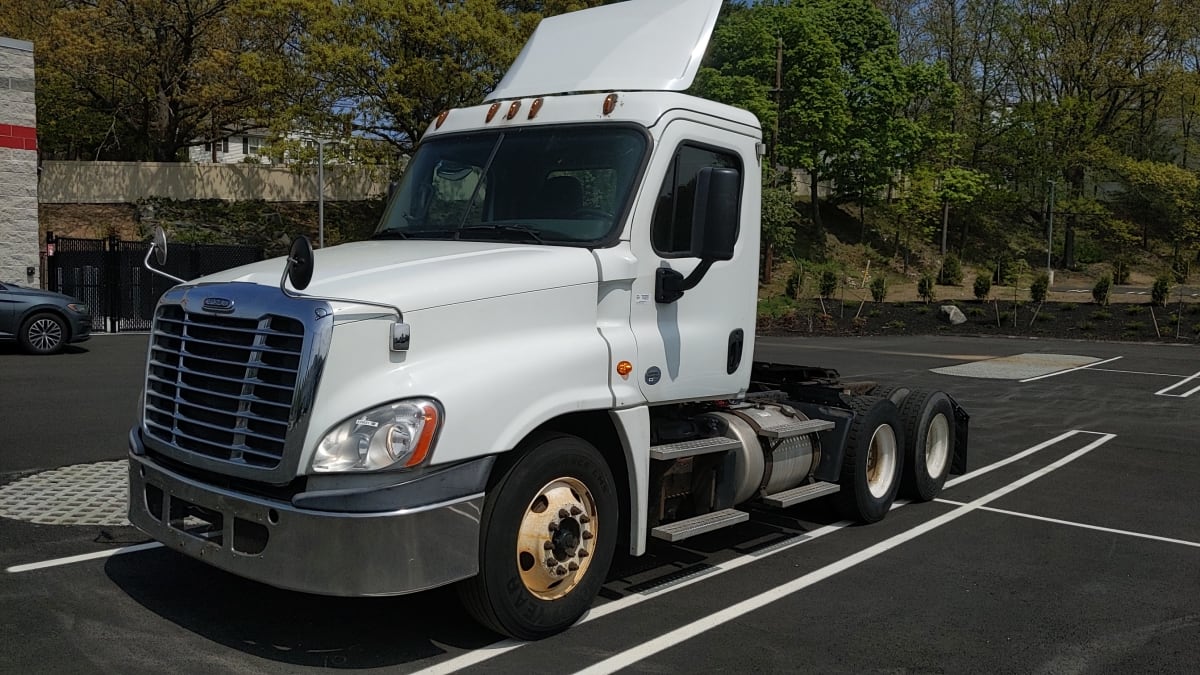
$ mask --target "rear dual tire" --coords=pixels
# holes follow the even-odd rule
[[[840,481],[841,490],[834,496],[835,507],[843,518],[865,523],[877,522],[885,516],[893,503],[900,485],[904,460],[904,437],[899,410],[891,400],[874,396],[860,396],[852,399],[849,404],[854,415],[847,438]]]

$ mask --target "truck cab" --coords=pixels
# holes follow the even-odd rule
[[[446,111],[432,121],[371,239],[315,251],[299,240],[292,254],[181,284],[164,295],[156,310],[140,418],[130,432],[130,521],[161,542],[225,570],[283,588],[347,596],[402,594],[456,582],[472,615],[498,632],[531,640],[566,629],[584,613],[600,588],[617,545],[639,556],[653,537],[673,542],[747,520],[751,501],[780,508],[832,494],[847,515],[867,521],[880,519],[902,486],[930,500],[952,470],[965,471],[967,414],[945,394],[892,387],[877,396],[851,395],[830,370],[753,363],[763,148],[759,121],[745,110],[686,95],[712,31],[721,0],[633,0],[544,20],[496,90],[479,105]]]

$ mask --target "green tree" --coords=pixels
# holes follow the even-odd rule
[[[764,259],[762,278],[764,283],[770,283],[773,270],[774,253],[790,249],[795,240],[795,223],[797,216],[794,206],[793,196],[790,190],[782,187],[774,187],[766,186],[762,191],[761,221],[762,233],[762,244]]]

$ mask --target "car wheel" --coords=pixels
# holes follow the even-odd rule
[[[885,516],[895,499],[899,487],[904,457],[903,434],[899,412],[890,399],[862,395],[851,400],[851,408],[854,413],[846,443],[840,481],[841,489],[835,496],[835,505],[843,518],[866,523],[876,522]]]
[[[955,430],[953,406],[948,396],[943,392],[916,389],[912,391],[899,410],[905,429],[905,443],[907,454],[904,474],[901,485],[901,495],[921,501],[929,501],[937,497],[945,483],[951,465],[955,444]]]
[[[66,343],[68,337],[66,323],[57,315],[50,313],[38,313],[27,319],[22,326],[19,335],[20,343],[24,350],[32,354],[45,355],[57,353],[62,350]]]

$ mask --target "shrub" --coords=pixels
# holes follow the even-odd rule
[[[870,290],[873,301],[877,303],[881,303],[885,301],[887,295],[888,287],[886,276],[881,275],[871,280],[870,285]]]
[[[990,294],[992,283],[991,274],[980,273],[976,277],[973,286],[974,294],[977,299],[985,302]]]
[[[1011,311],[1004,311],[999,314],[999,323],[1003,324],[1011,322],[1013,317]]]
[[[1112,312],[1105,310],[1101,310],[1093,313],[1090,317],[1094,320],[1100,321],[1104,321],[1108,320],[1112,318]]]
[[[1196,334],[1200,334],[1200,323],[1199,323],[1192,325],[1192,332]]]
[[[1109,304],[1112,282],[1112,278],[1105,274],[1097,281],[1092,290],[1092,296],[1095,303],[1105,307]]]
[[[780,296],[771,297],[759,300],[758,305],[758,316],[775,320],[784,318],[791,314],[795,309],[795,305],[789,298]]]
[[[1113,262],[1113,272],[1112,279],[1113,283],[1119,285],[1128,283],[1131,270],[1131,259],[1127,256],[1119,256]]]
[[[1032,301],[1040,304],[1045,301],[1049,287],[1049,275],[1045,272],[1039,272],[1032,281],[1030,288],[1030,297]]]
[[[930,308],[927,306],[920,306],[915,309],[916,314],[923,315],[930,313]]]
[[[1159,275],[1153,283],[1151,291],[1151,306],[1160,307],[1164,306],[1169,296],[1171,283],[1171,277],[1166,273]]]
[[[1089,321],[1084,320],[1078,323],[1077,326],[1080,330],[1085,332],[1089,332],[1094,330],[1094,324]]]
[[[1142,321],[1129,321],[1124,324],[1124,331],[1130,333],[1136,333],[1144,330],[1148,325]]]
[[[1142,306],[1138,305],[1128,305],[1125,309],[1125,313],[1128,315],[1134,316],[1142,314],[1143,310]]]
[[[1181,258],[1179,258],[1173,263],[1171,272],[1175,282],[1179,284],[1183,284],[1186,283],[1190,275],[1190,262]]]
[[[904,322],[899,320],[894,320],[887,323],[882,327],[885,329],[900,330],[904,330],[906,326]]]
[[[1059,311],[1064,312],[1071,312],[1077,309],[1077,305],[1074,303],[1068,303],[1060,304]]]
[[[926,274],[919,278],[917,290],[919,295],[927,304],[931,302],[935,299],[934,284],[934,279],[932,275]]]
[[[865,317],[860,316],[852,318],[852,324],[855,330],[862,331],[866,328],[867,324],[867,318]]]
[[[831,298],[835,294],[838,283],[838,275],[836,271],[829,268],[822,270],[819,282],[819,292],[822,298],[827,299]]]
[[[1041,322],[1051,322],[1056,320],[1055,316],[1051,313],[1047,312],[1039,312],[1036,316],[1036,321]]]
[[[943,261],[938,280],[938,284],[945,285],[957,286],[961,285],[963,276],[961,262],[958,257],[952,254],[948,254]]]
[[[786,281],[785,295],[789,298],[798,300],[803,280],[803,275],[801,270],[798,265],[791,273]]]
[[[881,312],[877,309],[872,309],[867,312],[867,317],[874,318],[880,316]]]
[[[970,317],[975,317],[977,318],[986,315],[986,311],[983,307],[974,306],[966,308],[965,314]]]

